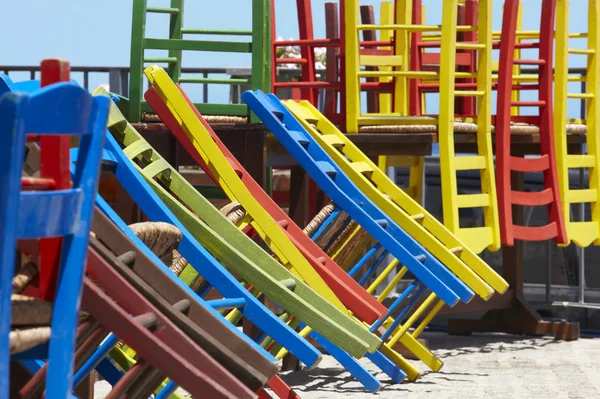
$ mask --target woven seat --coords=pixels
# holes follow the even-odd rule
[[[219,115],[213,115],[209,116],[205,116],[205,120],[210,124],[227,124],[248,123],[248,118],[246,117],[233,116]],[[161,122],[160,118],[155,114],[147,113],[143,113],[142,122],[154,122],[158,123]]]
[[[16,274],[12,281],[13,291],[11,298],[12,313],[11,324],[11,332],[9,333],[10,345],[10,354],[20,353],[42,344],[48,343],[51,336],[51,330],[50,325],[52,317],[53,303],[48,301],[20,294],[33,280],[38,274],[38,267],[32,262],[27,262]],[[80,320],[85,320],[88,316],[87,312],[80,311]]]
[[[129,225],[128,227],[132,229],[137,236],[168,266],[175,275],[179,276],[188,263],[186,259],[177,251],[182,236],[180,231],[174,226],[170,224],[161,222],[142,222]]]
[[[438,133],[438,125],[373,125],[371,126],[360,126],[359,133]],[[539,134],[539,126],[522,123],[511,123],[511,134],[521,134],[525,135],[532,134]],[[477,125],[473,123],[461,122],[454,122],[454,133],[468,133],[477,134]],[[586,125],[575,123],[567,123],[566,128],[567,134],[585,134],[587,130]],[[496,131],[493,125],[491,128],[493,134]]]

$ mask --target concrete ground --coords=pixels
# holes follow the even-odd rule
[[[423,334],[423,338],[428,338],[430,348],[446,363],[439,373],[426,372],[422,364],[414,362],[423,373],[422,378],[415,383],[390,384],[386,375],[380,372],[366,359],[360,360],[368,369],[374,372],[383,385],[378,394],[368,394],[330,355],[325,355],[320,365],[315,369],[284,373],[283,378],[303,398],[406,398],[463,399],[467,398],[504,399],[508,398],[547,399],[589,399],[600,398],[600,338],[585,338],[571,342],[555,341],[551,338],[514,336],[498,334],[468,336],[464,337],[450,336],[444,333]],[[96,398],[105,398],[107,385],[101,382],[96,384]]]

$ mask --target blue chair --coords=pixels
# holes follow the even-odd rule
[[[374,239],[375,243],[367,252],[348,272],[353,277],[371,261],[370,265],[359,279],[359,283],[364,285],[373,275],[389,253],[402,265],[415,276],[415,279],[388,308],[388,313],[369,327],[373,331],[380,329],[388,321],[381,336],[384,341],[391,337],[393,343],[403,337],[410,326],[409,320],[425,316],[421,313],[428,308],[426,304],[436,296],[450,306],[454,306],[458,301],[469,302],[476,294],[444,265],[373,203],[344,173],[276,96],[258,91],[247,91],[241,97],[325,193],[334,202],[334,209],[321,225],[311,236],[313,240],[318,239],[330,226],[334,220],[344,212],[359,225]],[[410,348],[418,352],[417,356],[436,372],[443,364],[415,339],[411,339]],[[426,296],[427,300],[416,311],[412,310]],[[400,311],[395,320],[387,318]]]
[[[47,358],[46,396],[54,398],[69,397],[72,391],[75,341],[92,214],[97,189],[100,164],[110,100],[106,97],[92,97],[86,90],[69,83],[59,83],[38,90],[30,94],[20,93],[4,93],[0,98],[0,236],[2,237],[0,287],[0,397],[9,397],[10,366],[11,298],[17,243],[18,239],[36,239],[50,237],[63,237],[56,294],[54,299],[49,342],[11,357],[15,359]],[[28,133],[43,135],[67,135],[80,137],[80,149],[71,189],[40,192],[21,192],[21,177],[24,161],[26,137]],[[5,84],[4,91],[12,89]]]

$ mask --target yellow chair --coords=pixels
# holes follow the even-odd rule
[[[346,129],[348,133],[357,132],[380,131],[412,132],[422,129],[437,131],[440,149],[440,170],[442,182],[442,201],[445,225],[468,246],[477,253],[485,249],[496,250],[500,248],[499,225],[491,137],[491,83],[492,59],[491,0],[481,0],[478,4],[478,26],[457,26],[458,0],[444,0],[441,26],[400,23],[381,25],[358,25],[359,0],[348,0],[343,10],[345,29],[343,33],[345,74]],[[439,72],[410,70],[409,63],[403,61],[402,54],[408,54],[409,37],[414,32],[441,33],[441,59]],[[409,78],[440,82],[439,118],[409,115],[406,98]],[[393,112],[361,113],[360,80],[367,77],[390,77],[394,85],[394,97]],[[359,33],[364,30],[395,31],[395,55],[360,55]],[[466,123],[456,123],[454,116],[454,100],[456,96],[473,96],[477,98],[477,115],[475,119]],[[481,194],[458,194],[456,173],[460,170],[479,170],[481,178]],[[478,150],[477,155],[456,157],[453,134],[460,129],[476,134]],[[456,72],[456,49],[477,52],[477,73]],[[459,208],[483,208],[484,225],[476,227],[461,227],[459,221]],[[396,21],[404,21],[405,15],[411,15],[412,0],[395,0]],[[458,31],[477,31],[477,43],[455,42]],[[475,90],[455,90],[456,79],[469,78],[477,81]],[[363,71],[364,66],[389,67],[393,70]]]

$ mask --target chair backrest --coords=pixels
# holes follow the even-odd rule
[[[598,83],[600,72],[600,62],[597,55],[600,50],[600,30],[598,26],[600,14],[600,1],[590,0],[587,7],[588,25],[587,32],[571,32],[569,24],[570,11],[581,5],[574,0],[561,0],[557,4],[555,71],[554,121],[555,144],[557,168],[563,214],[565,220],[568,240],[574,242],[579,246],[586,247],[593,243],[600,245],[600,175],[597,171],[600,167],[600,105]],[[587,148],[577,153],[570,151],[566,136],[585,133]],[[575,76],[569,73],[569,65],[574,63],[574,55],[582,55],[588,58],[584,76]],[[582,101],[581,119],[569,118],[568,111],[569,99]],[[589,217],[580,212],[577,218],[570,205],[590,203]],[[574,172],[579,167],[581,181],[578,188],[570,187],[570,171]],[[582,80],[582,88],[580,92],[569,91],[569,81]],[[587,43],[585,48],[572,48],[573,42],[581,43],[584,39]],[[586,175],[583,168],[589,168]]]
[[[306,101],[299,103],[292,101],[287,101],[283,104],[291,111],[310,135],[327,153],[357,186],[360,190],[373,200],[378,207],[383,210],[436,257],[447,265],[457,262],[465,264],[489,284],[492,288],[501,293],[505,292],[508,287],[507,283],[488,265],[454,235],[439,221],[424,208],[403,191],[382,171],[353,143],[344,135],[314,107]],[[371,173],[363,173],[351,165],[361,162],[370,167]]]
[[[166,64],[169,75],[174,81],[181,83],[195,83],[207,86],[212,84],[245,85],[258,89],[270,90],[271,43],[270,32],[269,0],[252,0],[252,29],[245,31],[239,30],[187,28],[183,27],[184,0],[170,0],[170,7],[148,7],[147,0],[133,0],[129,98],[128,109],[128,121],[133,122],[141,121],[142,113],[151,111],[143,100],[143,74],[144,64],[151,63]],[[242,53],[251,54],[251,79],[231,79],[199,77],[181,77],[182,51]],[[204,97],[204,103],[195,104],[202,112],[208,115],[250,117],[247,107],[242,104],[208,104]],[[146,38],[146,22],[147,14],[170,14],[169,38]],[[217,41],[184,39],[182,35],[216,35],[226,37],[242,36],[250,39],[244,42],[221,40]],[[159,50],[168,51],[167,57],[147,57],[144,50]]]
[[[35,239],[47,237],[64,237],[60,254],[60,262],[54,307],[55,311],[52,320],[52,334],[49,347],[48,394],[54,397],[71,392],[74,344],[93,206],[98,183],[99,169],[108,112],[109,99],[105,97],[93,97],[83,89],[70,83],[58,83],[41,89],[31,94],[8,92],[1,96],[0,103],[0,125],[2,145],[0,149],[0,172],[3,182],[0,194],[0,235],[3,239],[1,253],[1,302],[2,315],[0,352],[2,364],[8,364],[8,331],[10,327],[10,303],[11,283],[14,271],[16,243],[18,239]],[[21,178],[24,161],[26,137],[28,133],[41,137],[56,136],[79,136],[82,150],[79,155],[71,189],[40,192],[21,192]],[[1,384],[7,383],[0,390],[8,389],[8,368],[2,367]]]
[[[353,321],[319,296],[300,280],[267,254],[220,214],[208,201],[197,193],[195,197],[191,197],[195,191],[187,184],[187,190],[180,185],[186,185],[185,180],[177,176],[175,171],[129,124],[126,129],[110,129],[114,136],[125,146],[125,153],[133,160],[141,160],[140,170],[144,177],[136,177],[155,190],[166,206],[164,212],[173,212],[181,222],[175,221],[183,231],[189,231],[213,253],[223,260],[224,264],[248,283],[271,298],[290,313],[306,320],[307,324],[313,325],[326,337],[355,353],[361,353],[365,341],[371,349],[373,337],[364,329],[358,328]],[[155,178],[177,191],[172,194],[160,189]],[[293,287],[283,290],[285,281],[294,280]],[[134,165],[127,161],[127,168],[134,169]],[[175,196],[181,199],[185,206],[180,205]],[[196,217],[193,212],[197,213],[201,220]],[[112,136],[107,140],[111,142]],[[167,176],[165,180],[160,177]]]
[[[258,116],[331,199],[335,202],[355,220],[376,240],[387,249],[421,281],[452,307],[460,297],[464,301],[469,301],[474,293],[452,274],[445,267],[376,206],[372,201],[362,194],[344,173],[306,131],[291,113],[272,95],[268,96],[260,92],[245,92],[242,98]],[[356,168],[364,168],[363,164],[356,164]],[[369,169],[363,172],[369,174]],[[428,263],[426,268],[424,262]]]
[[[258,212],[248,211],[249,207],[242,205],[254,221],[253,225],[258,226],[257,216],[274,221],[281,226],[285,226],[284,233],[300,251],[310,263],[336,292],[345,305],[362,319],[372,322],[383,314],[381,305],[366,296],[362,301],[357,301],[356,290],[350,290],[343,285],[352,284],[348,282],[341,283],[339,279],[344,278],[345,273],[321,251],[312,242],[301,230],[269,197],[235,159],[212,130],[206,124],[202,124],[205,130],[205,134],[197,133],[198,140],[205,140],[204,134],[209,135],[212,142],[216,144],[218,152],[201,154],[199,142],[195,143],[185,140],[186,134],[182,125],[178,124],[163,100],[156,91],[158,83],[153,83],[154,87],[146,93],[146,97],[152,99],[152,106],[162,115],[161,117],[196,160],[211,176],[213,180],[221,182],[217,177],[226,172],[227,167],[209,168],[207,164],[215,164],[208,157],[224,157],[232,168],[240,173],[242,184],[237,186],[237,190],[225,189],[230,199],[238,201],[245,193],[244,202],[256,201],[255,209],[261,208]],[[264,225],[256,230],[260,233],[267,242],[271,242],[277,231],[269,231]],[[156,82],[164,74],[158,70],[154,78]],[[181,89],[177,89],[181,94],[189,106],[190,102]],[[283,258],[293,262],[296,258],[290,259],[289,251]],[[260,210],[267,213],[267,218],[260,214]],[[201,116],[198,112],[195,117],[202,121]]]
[[[559,243],[567,243],[567,235],[559,191],[554,140],[553,95],[553,72],[554,30],[557,0],[543,0],[540,15],[540,30],[537,42],[527,43],[532,48],[538,48],[538,56],[527,59],[516,59],[515,55],[518,18],[520,0],[505,0],[499,59],[497,114],[495,120],[496,146],[496,173],[501,242],[505,245],[513,245],[515,239],[534,241],[554,239]],[[533,125],[539,129],[539,158],[526,158],[521,154],[511,154],[511,136],[520,127],[512,125],[515,121]],[[537,65],[538,75],[518,86],[520,91],[531,90],[537,93],[537,101],[512,101],[515,89],[513,71],[515,65]],[[546,206],[548,213],[548,223],[541,226],[524,226],[514,218],[513,210],[516,206]],[[544,190],[537,192],[525,192],[522,188],[518,188],[510,181],[514,176],[513,171],[520,173],[544,173]],[[529,115],[513,115],[513,107],[533,109],[537,111]]]

